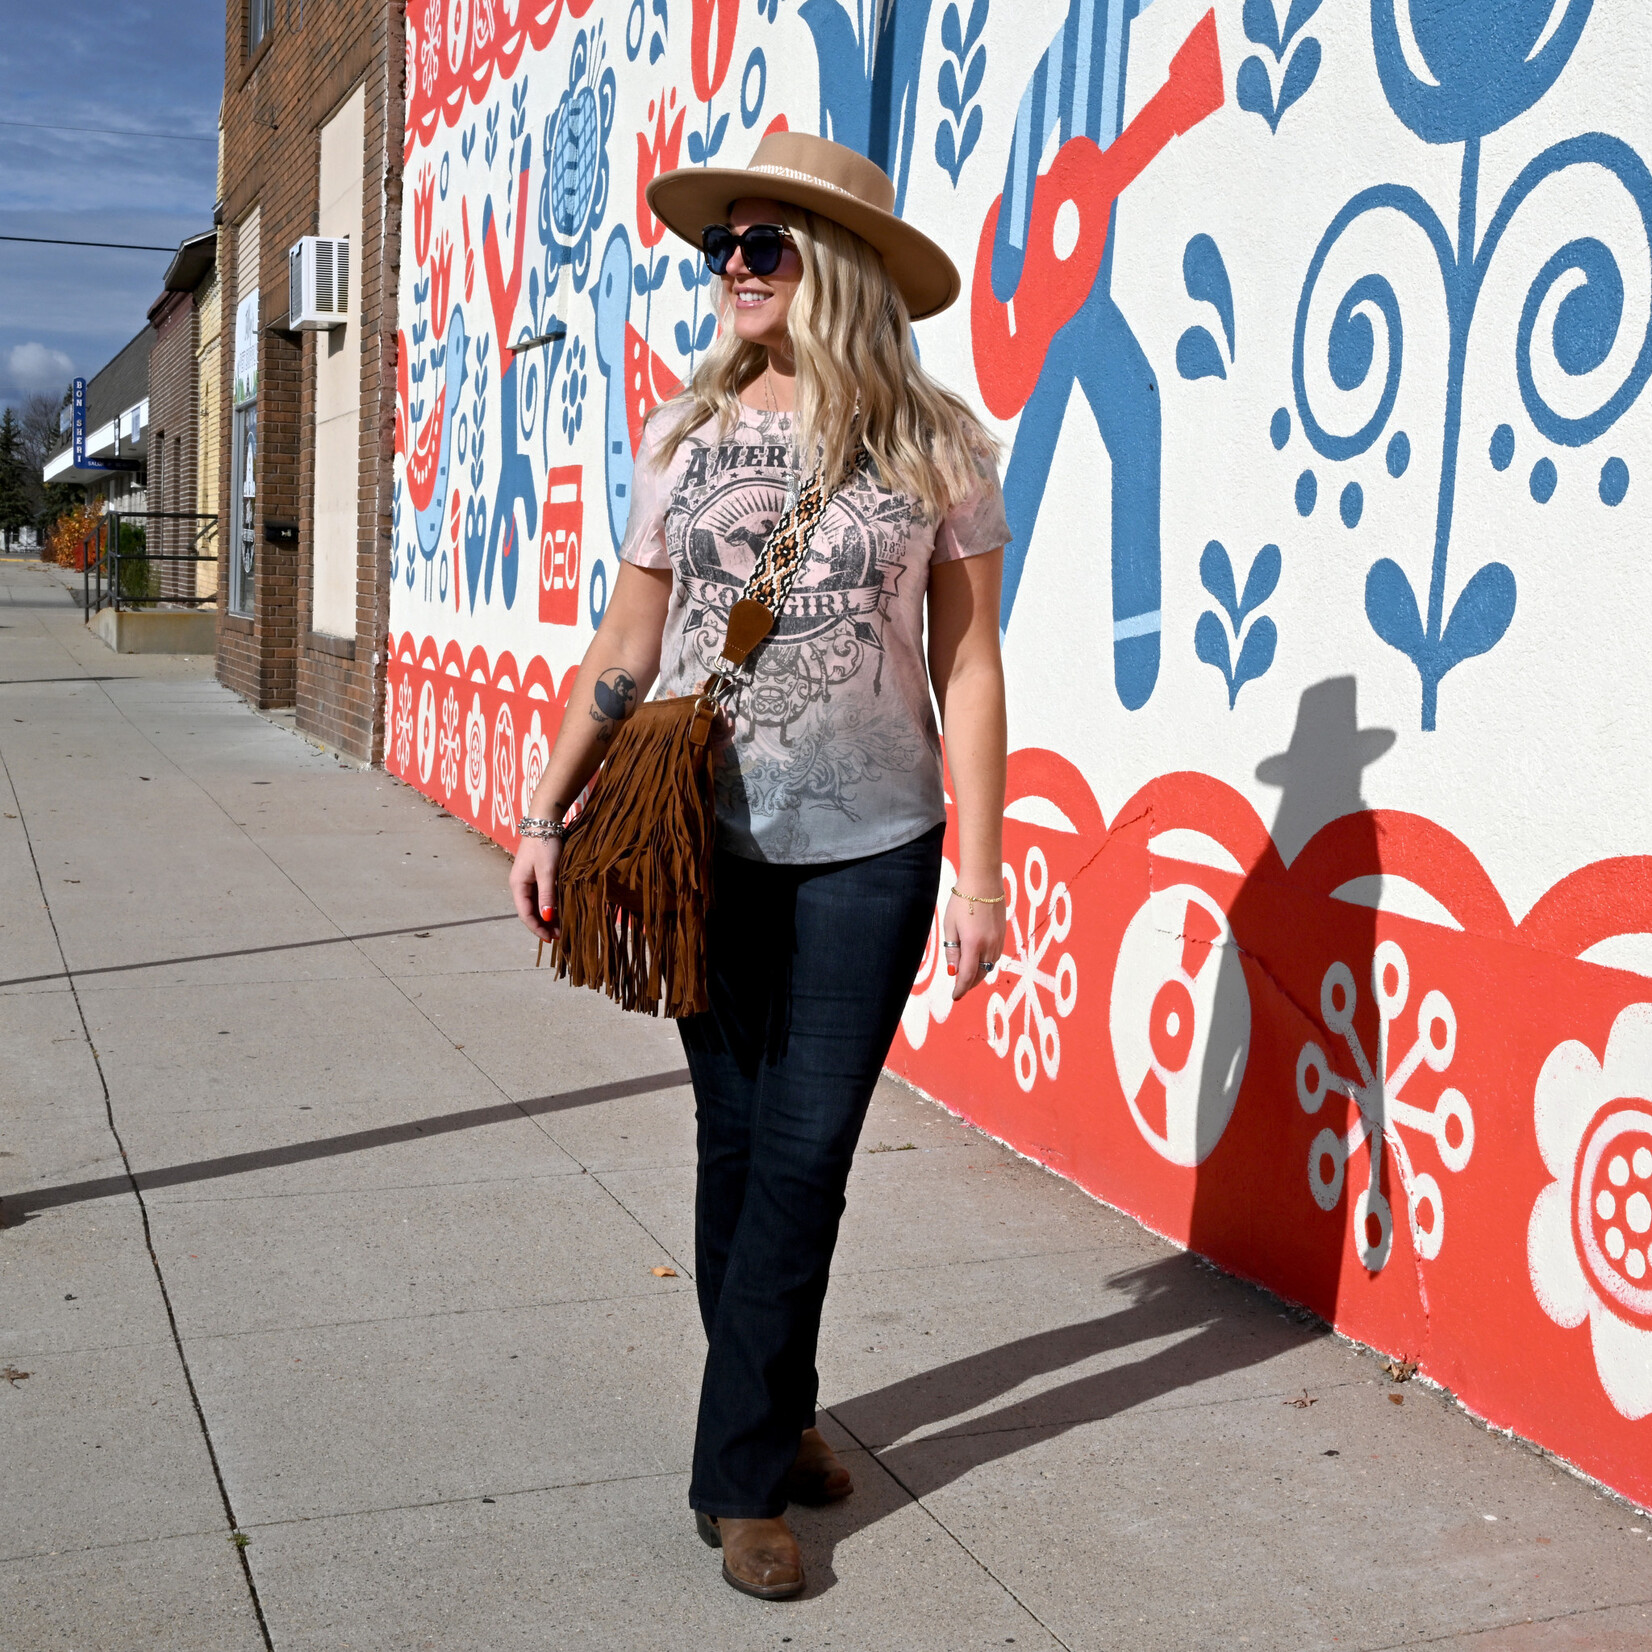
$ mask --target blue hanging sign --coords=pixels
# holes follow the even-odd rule
[[[86,457],[86,379],[78,377],[73,380],[72,397],[72,455],[74,468],[78,470],[98,470],[116,472],[137,472],[140,468],[140,460],[117,458],[105,460]]]

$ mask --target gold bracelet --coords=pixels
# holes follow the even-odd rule
[[[966,901],[971,907],[972,915],[974,906],[978,904],[996,905],[1003,904],[1005,898],[1002,893],[995,897],[977,896],[965,894],[955,884],[951,891],[953,897]]]

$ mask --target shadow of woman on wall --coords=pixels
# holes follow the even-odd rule
[[[1359,1247],[1351,1244],[1354,1207],[1369,1180],[1370,1149],[1356,1140],[1362,1116],[1350,1096],[1334,1088],[1333,1073],[1360,1084],[1368,1080],[1341,1029],[1353,1031],[1368,1061],[1377,1061],[1377,1015],[1371,985],[1377,919],[1375,878],[1382,865],[1379,827],[1363,794],[1363,774],[1396,743],[1394,730],[1359,727],[1356,679],[1345,675],[1313,684],[1302,693],[1289,749],[1261,760],[1254,777],[1280,793],[1270,838],[1228,906],[1228,943],[1216,948],[1216,967],[1225,977],[1212,998],[1249,1005],[1242,1074],[1234,1073],[1232,1030],[1215,1027],[1205,1046],[1198,1090],[1200,1160],[1189,1226],[1189,1247],[1243,1277],[1265,1280],[1333,1324],[1345,1268],[1360,1266]],[[1388,1165],[1380,1163],[1378,1182],[1385,1199]]]
[[[1302,1110],[1292,1080],[1304,1045],[1332,1048],[1318,998],[1329,958],[1343,959],[1356,982],[1369,983],[1376,910],[1347,900],[1328,902],[1329,888],[1380,869],[1376,824],[1362,794],[1362,772],[1394,745],[1393,731],[1358,727],[1355,679],[1340,676],[1304,691],[1289,748],[1261,761],[1255,777],[1281,792],[1270,835],[1227,908],[1227,934],[1201,900],[1167,900],[1161,921],[1180,925],[1192,992],[1154,1005],[1179,1004],[1192,1029],[1169,1026],[1155,1048],[1173,1051],[1164,1105],[1185,1113],[1162,1133],[1196,1155],[1189,1247],[1243,1278],[1269,1278],[1312,1311],[1261,1311],[1255,1294],[1191,1254],[1167,1257],[1107,1280],[1103,1289],[1124,1299],[1108,1313],[989,1348],[833,1405],[822,1422],[870,1451],[888,1475],[860,1469],[856,1497],[832,1509],[804,1513],[816,1589],[831,1586],[830,1553],[836,1543],[976,1470],[1066,1433],[1134,1411],[1154,1413],[1171,1393],[1268,1361],[1323,1334],[1335,1315],[1351,1193],[1323,1209],[1308,1182]],[[1330,844],[1333,866],[1351,869],[1332,886],[1303,895],[1287,865]],[[1176,1423],[1147,1416],[1131,1428],[1139,1446],[1164,1453],[1167,1473],[1174,1472]],[[1347,1133],[1353,1102],[1326,1096],[1321,1121]],[[1178,898],[1188,875],[1156,865],[1154,883]],[[1371,992],[1362,983],[1353,1015],[1365,1032]],[[1350,1189],[1366,1161],[1363,1152],[1349,1166]],[[1265,1193],[1289,1188],[1282,1203]]]
[[[1358,1147],[1336,1179],[1338,1198],[1316,1200],[1295,1076],[1303,1048],[1313,1043],[1348,1074],[1347,1047],[1334,1039],[1320,1001],[1329,969],[1341,961],[1356,989],[1349,1016],[1369,1052],[1377,1049],[1370,977],[1377,919],[1369,886],[1330,900],[1333,890],[1381,871],[1379,834],[1362,789],[1363,771],[1393,747],[1392,730],[1358,727],[1356,679],[1342,676],[1312,685],[1302,694],[1289,747],[1259,763],[1255,778],[1280,792],[1268,843],[1261,844],[1220,922],[1172,861],[1154,864],[1153,883],[1167,895],[1160,922],[1177,925],[1191,991],[1155,1000],[1153,1016],[1177,1006],[1190,1027],[1167,1026],[1154,1045],[1163,1071],[1164,1141],[1194,1159],[1189,1250],[1119,1274],[1100,1285],[1118,1304],[1095,1318],[1030,1334],[833,1404],[820,1421],[839,1446],[864,1446],[887,1474],[860,1463],[855,1497],[825,1510],[791,1510],[811,1554],[812,1594],[832,1586],[835,1544],[980,1469],[1064,1434],[1132,1412],[1142,1414],[1109,1449],[1154,1451],[1175,1474],[1180,1406],[1163,1406],[1166,1396],[1279,1357],[1324,1334],[1335,1317],[1342,1269],[1360,1265],[1348,1243],[1353,1200],[1367,1178],[1368,1152]],[[1359,1115],[1351,1099],[1322,1089],[1315,1127],[1334,1128],[1341,1143]],[[1242,1280],[1263,1277],[1305,1309],[1264,1308]],[[1240,1279],[1227,1278],[1200,1258],[1209,1257]]]

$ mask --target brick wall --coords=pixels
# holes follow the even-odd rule
[[[403,125],[404,5],[401,0],[347,0],[277,15],[275,28],[251,59],[245,54],[245,0],[228,0],[222,159],[222,218],[232,226],[258,207],[260,311],[257,490],[257,562],[251,619],[226,613],[228,578],[220,582],[219,678],[261,707],[293,706],[299,728],[354,756],[380,761],[388,580],[396,367],[396,308]],[[281,332],[287,305],[286,253],[294,241],[317,230],[319,129],[359,85],[365,88],[364,212],[361,246],[352,248],[352,298],[361,320],[360,456],[357,523],[356,624],[354,638],[323,637],[310,629],[315,353],[325,335]],[[238,247],[232,232],[220,252],[222,289],[220,486],[223,555],[235,555],[232,383]],[[296,544],[270,543],[266,523],[297,524]]]
[[[187,512],[195,509],[196,485],[197,389],[195,365],[196,318],[193,294],[167,292],[148,313],[157,333],[149,364],[149,504],[152,511]],[[151,518],[147,546],[152,555],[179,556],[192,554],[193,536],[189,524]],[[168,597],[193,594],[193,567],[164,561],[158,565],[161,594]]]

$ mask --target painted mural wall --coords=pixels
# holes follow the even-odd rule
[[[507,846],[543,766],[579,661],[611,588],[642,417],[685,379],[715,334],[706,269],[646,211],[643,185],[672,165],[741,164],[771,127],[819,130],[872,154],[895,178],[903,210],[950,246],[966,298],[917,330],[926,364],[978,401],[1001,436],[1012,533],[1002,609],[1013,751],[1005,836],[1010,940],[993,982],[953,1010],[933,943],[891,1061],[924,1089],[1151,1226],[1309,1306],[1641,1502],[1652,1502],[1652,675],[1651,663],[1652,307],[1652,11],[1627,0],[896,0],[410,0],[388,767]]]

